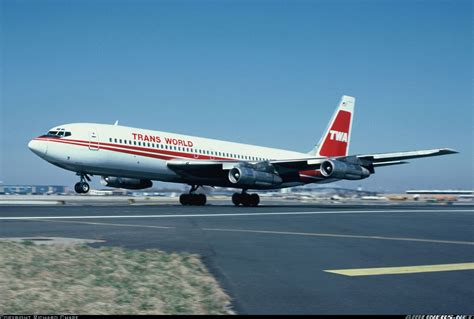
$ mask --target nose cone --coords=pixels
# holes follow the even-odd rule
[[[48,142],[44,141],[33,139],[28,144],[29,149],[36,154],[41,157],[42,157],[46,154],[47,148],[47,143]]]

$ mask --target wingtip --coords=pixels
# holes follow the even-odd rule
[[[442,154],[455,154],[459,153],[459,152],[453,149],[449,148],[440,149],[442,150],[440,151],[444,153]]]

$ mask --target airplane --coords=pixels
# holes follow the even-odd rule
[[[458,152],[448,148],[388,153],[349,155],[349,148],[355,102],[355,97],[343,95],[320,141],[311,151],[306,153],[258,146],[158,131],[122,126],[117,122],[113,125],[89,123],[76,123],[60,125],[51,129],[45,134],[31,140],[28,146],[36,155],[58,167],[75,172],[81,180],[75,184],[75,191],[80,194],[89,192],[90,176],[99,175],[104,186],[129,189],[144,189],[152,186],[152,181],[159,181],[190,184],[190,192],[181,194],[179,202],[183,205],[206,205],[206,195],[198,192],[198,188],[204,186],[215,186],[235,188],[242,190],[231,195],[234,206],[258,206],[260,199],[257,193],[248,194],[248,190],[276,189],[303,185],[311,183],[326,183],[342,180],[359,180],[364,179],[375,173],[376,168],[407,163],[407,159],[453,154]]]

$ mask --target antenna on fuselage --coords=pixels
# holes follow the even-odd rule
[[[114,126],[117,126],[119,122],[117,119],[114,124]]]

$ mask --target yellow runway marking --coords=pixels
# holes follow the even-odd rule
[[[363,239],[385,240],[400,241],[422,242],[435,243],[448,244],[467,245],[474,245],[474,242],[464,241],[439,240],[433,239],[411,238],[389,237],[375,236],[353,235],[340,234],[320,233],[291,232],[280,231],[258,230],[234,229],[205,228],[202,229],[205,231],[211,231],[234,232],[257,233],[264,234],[287,235],[309,236],[324,237],[352,238]]]
[[[145,225],[125,224],[103,223],[91,222],[69,221],[59,221],[55,220],[42,219],[37,221],[41,221],[48,222],[65,223],[84,224],[91,225],[108,226],[129,227],[149,228],[166,229],[174,228],[176,227],[157,226],[149,225]]]
[[[332,270],[323,270],[326,272],[333,273],[341,275],[350,276],[364,276],[381,275],[404,274],[418,273],[433,272],[452,271],[467,270],[474,270],[474,263],[459,263],[455,264],[445,264],[431,265],[413,266],[395,267],[373,268],[350,269]]]

